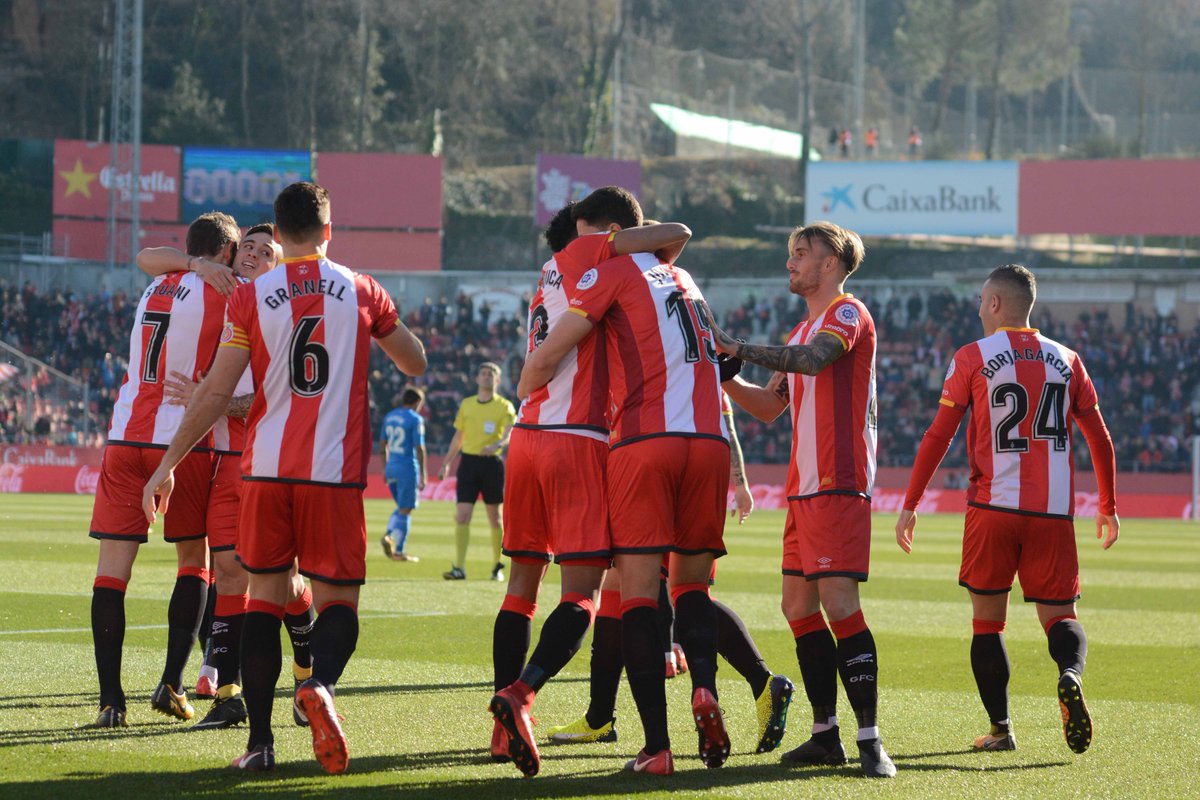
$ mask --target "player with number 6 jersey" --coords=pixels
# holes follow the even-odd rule
[[[228,400],[248,364],[258,389],[249,414],[243,462],[244,485],[236,553],[250,577],[247,609],[243,625],[242,689],[251,728],[246,752],[232,763],[236,768],[261,771],[274,768],[272,706],[281,660],[279,637],[293,560],[312,581],[313,601],[319,612],[310,639],[314,673],[295,692],[296,717],[309,723],[315,757],[329,773],[341,773],[348,767],[348,746],[333,706],[332,692],[357,644],[359,588],[365,579],[366,532],[362,495],[372,445],[367,394],[369,346],[373,337],[397,367],[412,375],[422,374],[427,364],[422,344],[399,321],[393,301],[378,283],[326,258],[331,233],[329,192],[314,183],[289,184],[275,200],[275,239],[283,247],[283,264],[254,282],[239,286],[230,300],[218,354],[207,377],[197,389],[159,467],[144,486],[142,504],[148,519],[155,516],[155,494],[166,508],[173,489],[173,469],[183,455],[227,409]]]

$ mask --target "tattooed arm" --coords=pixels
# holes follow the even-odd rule
[[[705,308],[715,345],[719,351],[736,356],[746,362],[757,364],[782,373],[797,373],[816,375],[845,352],[844,344],[837,336],[823,332],[816,333],[810,345],[777,346],[748,344],[737,340],[718,327],[709,310]]]
[[[238,418],[243,418],[247,417],[255,395],[252,393],[233,397],[230,401],[226,411],[227,416]]]
[[[819,331],[809,345],[779,346],[758,345],[739,343],[734,354],[747,362],[757,364],[780,372],[816,375],[842,355],[846,351],[842,342],[837,336]]]

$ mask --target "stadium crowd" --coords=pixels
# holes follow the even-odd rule
[[[43,291],[31,284],[19,288],[0,281],[0,340],[88,384],[89,435],[83,435],[83,395],[45,370],[18,363],[19,373],[0,384],[0,440],[7,443],[101,445],[114,398],[124,373],[126,342],[134,306],[123,292],[78,293],[68,288]],[[1186,354],[1200,352],[1200,324],[1190,332],[1180,331],[1176,318],[1140,314],[1130,305],[1120,321],[1103,311],[1082,313],[1072,319],[1059,319],[1046,305],[1035,308],[1034,323],[1047,335],[1079,350],[1097,387],[1116,446],[1120,470],[1185,472],[1190,466],[1190,443],[1200,417],[1200,362]],[[867,291],[861,296],[875,315],[878,331],[879,465],[910,466],[926,426],[933,418],[946,368],[955,349],[979,337],[979,322],[975,300],[945,291],[908,291],[878,301]],[[501,393],[513,398],[524,344],[524,321],[515,309],[499,311],[460,292],[453,300],[425,298],[417,307],[400,309],[405,322],[427,347],[430,369],[416,383],[427,391],[428,439],[435,453],[445,448],[453,433],[453,420],[460,398],[474,392],[474,368],[484,360],[504,365]],[[782,343],[804,313],[803,300],[782,293],[772,298],[749,296],[720,321],[732,335],[756,342]],[[791,431],[782,420],[767,426],[739,412],[739,434],[748,462],[781,463],[787,459]],[[374,347],[373,409],[375,428],[403,386],[398,372],[382,369],[384,356]],[[966,466],[965,441],[961,431],[944,463],[948,467]],[[1082,469],[1091,466],[1083,437],[1075,437],[1077,463]],[[758,383],[767,379],[759,367],[748,367],[745,375]]]

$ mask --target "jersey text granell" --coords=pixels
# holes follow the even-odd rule
[[[342,284],[336,284],[323,278],[314,280],[305,280],[297,282],[290,282],[289,287],[276,289],[274,293],[265,297],[264,301],[268,308],[276,309],[285,304],[292,298],[298,296],[320,294],[326,295],[340,301],[344,301],[344,294],[346,286]]]

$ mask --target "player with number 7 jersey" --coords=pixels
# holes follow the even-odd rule
[[[139,486],[157,469],[184,416],[184,408],[165,403],[164,382],[175,372],[197,379],[211,364],[220,332],[225,305],[225,299],[193,273],[179,272],[157,277],[140,296],[130,340],[130,354],[127,372],[115,403],[88,534],[101,542],[92,598],[92,628],[101,706],[97,727],[124,727],[127,723],[126,699],[121,683],[122,650],[125,631],[125,594],[140,543],[148,541],[149,522],[140,507]],[[150,702],[153,709],[178,719],[190,719],[194,713],[182,684],[182,675],[203,615],[208,586],[206,519],[211,473],[211,434],[205,428],[180,455],[178,501],[165,511],[163,538],[175,544],[179,570],[171,596],[166,657],[161,681]],[[186,233],[189,258],[203,257],[227,263],[240,240],[236,222],[226,214],[210,212],[194,220]]]

